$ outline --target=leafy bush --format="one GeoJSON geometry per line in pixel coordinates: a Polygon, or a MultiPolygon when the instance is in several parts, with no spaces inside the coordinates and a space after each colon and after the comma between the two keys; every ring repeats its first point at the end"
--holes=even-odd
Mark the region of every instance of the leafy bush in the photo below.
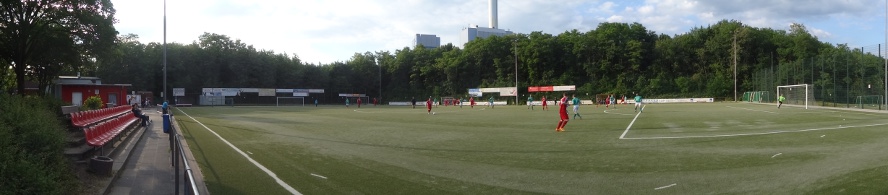
{"type": "Polygon", "coordinates": [[[61,194],[70,192],[77,187],[73,171],[63,154],[65,133],[64,128],[52,111],[48,110],[50,104],[39,98],[26,98],[4,94],[0,94],[0,179],[0,194],[61,194]]]}
{"type": "Polygon", "coordinates": [[[94,110],[102,108],[103,103],[100,97],[96,96],[91,96],[85,100],[82,108],[88,110],[94,110]]]}

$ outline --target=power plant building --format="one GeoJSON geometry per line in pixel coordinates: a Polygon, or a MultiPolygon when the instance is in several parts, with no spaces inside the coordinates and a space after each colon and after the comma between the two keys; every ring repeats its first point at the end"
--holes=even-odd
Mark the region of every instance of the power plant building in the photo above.
{"type": "Polygon", "coordinates": [[[498,25],[497,0],[489,0],[489,27],[480,27],[476,25],[473,27],[464,28],[460,34],[460,42],[458,46],[463,47],[465,44],[478,38],[486,38],[492,36],[503,36],[513,34],[513,32],[508,30],[498,29],[498,25]]]}
{"type": "Polygon", "coordinates": [[[501,29],[481,27],[471,27],[463,29],[460,35],[461,40],[460,46],[464,46],[465,44],[478,38],[486,38],[492,36],[503,36],[512,34],[514,32],[501,29]]]}
{"type": "Polygon", "coordinates": [[[414,40],[414,46],[418,46],[421,45],[426,48],[436,48],[440,47],[441,43],[440,42],[440,37],[437,36],[432,34],[416,34],[416,36],[414,40]]]}

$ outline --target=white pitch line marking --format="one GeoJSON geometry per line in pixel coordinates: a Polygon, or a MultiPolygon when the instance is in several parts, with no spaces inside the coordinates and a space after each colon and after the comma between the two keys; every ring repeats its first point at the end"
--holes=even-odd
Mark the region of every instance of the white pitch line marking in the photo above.
{"type": "Polygon", "coordinates": [[[774,155],[770,158],[774,158],[782,154],[783,153],[778,153],[774,155]]]}
{"type": "Polygon", "coordinates": [[[669,185],[668,185],[655,188],[655,190],[659,190],[675,186],[678,184],[674,183],[669,185]]]}
{"type": "Polygon", "coordinates": [[[277,175],[253,159],[248,156],[241,150],[222,137],[217,133],[189,115],[177,107],[176,109],[183,113],[187,116],[206,129],[218,137],[222,141],[228,145],[237,152],[243,156],[249,161],[273,178],[276,182],[286,190],[292,194],[301,195],[301,193],[297,191],[292,187],[276,176],[277,175]]]}
{"type": "MultiPolygon", "coordinates": [[[[634,123],[635,122],[642,112],[638,112],[636,115],[627,127],[626,129],[620,137],[620,139],[626,139],[625,136],[628,132],[634,123]]],[[[643,108],[647,105],[643,105],[641,109],[643,110],[643,108]]]]}
{"type": "Polygon", "coordinates": [[[323,179],[327,179],[327,177],[317,174],[313,173],[310,174],[313,176],[318,177],[323,179]]]}
{"type": "MultiPolygon", "coordinates": [[[[853,126],[848,126],[830,127],[818,128],[798,130],[786,130],[766,132],[756,133],[731,134],[721,135],[690,136],[666,137],[652,137],[630,138],[626,138],[622,135],[620,139],[637,139],[641,140],[652,139],[673,139],[696,138],[706,138],[729,137],[741,136],[764,135],[786,133],[791,133],[813,131],[832,130],[849,128],[868,127],[883,126],[888,125],[888,123],[882,123],[880,124],[876,124],[853,126]]],[[[627,134],[625,131],[623,135],[627,134]]]]}

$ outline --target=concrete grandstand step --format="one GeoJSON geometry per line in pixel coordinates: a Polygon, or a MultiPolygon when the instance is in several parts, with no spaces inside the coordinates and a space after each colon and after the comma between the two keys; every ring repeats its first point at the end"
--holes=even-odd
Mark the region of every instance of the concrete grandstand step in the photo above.
{"type": "Polygon", "coordinates": [[[70,147],[66,147],[64,150],[64,155],[70,160],[75,162],[80,161],[87,159],[90,155],[93,148],[84,143],[78,146],[70,147]]]}

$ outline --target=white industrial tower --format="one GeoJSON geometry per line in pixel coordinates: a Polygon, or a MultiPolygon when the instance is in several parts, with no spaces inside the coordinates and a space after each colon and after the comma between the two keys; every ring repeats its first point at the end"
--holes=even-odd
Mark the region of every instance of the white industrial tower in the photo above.
{"type": "Polygon", "coordinates": [[[496,29],[498,25],[497,22],[497,15],[498,17],[497,9],[498,5],[497,4],[497,0],[489,0],[489,28],[496,29]]]}
{"type": "Polygon", "coordinates": [[[460,43],[456,46],[463,47],[465,43],[467,43],[478,38],[485,38],[491,36],[502,36],[512,34],[514,33],[511,31],[499,29],[498,25],[497,0],[489,0],[489,27],[470,26],[463,29],[460,35],[460,43]]]}

